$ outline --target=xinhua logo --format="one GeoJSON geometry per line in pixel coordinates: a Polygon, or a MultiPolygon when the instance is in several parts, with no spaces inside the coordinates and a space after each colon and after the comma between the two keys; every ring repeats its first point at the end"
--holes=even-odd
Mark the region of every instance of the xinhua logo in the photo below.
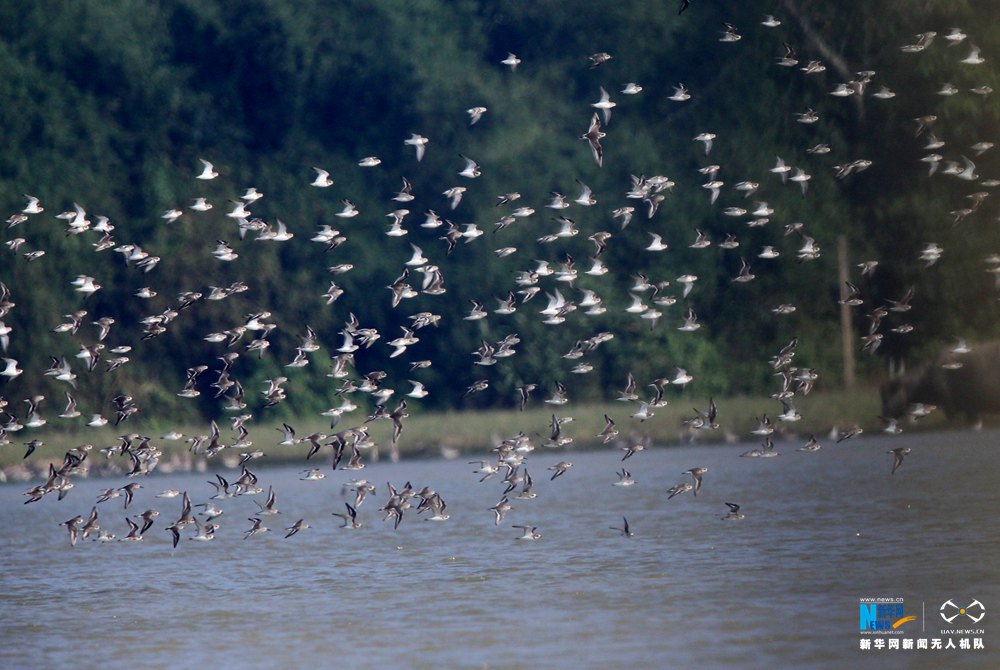
{"type": "Polygon", "coordinates": [[[945,621],[950,624],[960,617],[968,617],[973,623],[977,623],[983,619],[986,613],[985,606],[977,599],[963,607],[957,605],[950,599],[941,605],[940,614],[945,621]]]}
{"type": "Polygon", "coordinates": [[[860,603],[859,608],[860,613],[859,626],[859,631],[888,631],[896,629],[905,623],[916,619],[916,616],[904,616],[904,606],[902,602],[892,603],[860,603]]]}

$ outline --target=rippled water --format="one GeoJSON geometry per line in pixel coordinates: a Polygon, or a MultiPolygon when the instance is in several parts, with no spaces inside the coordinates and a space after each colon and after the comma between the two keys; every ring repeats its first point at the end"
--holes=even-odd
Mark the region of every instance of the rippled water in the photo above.
{"type": "MultiPolygon", "coordinates": [[[[795,453],[796,444],[778,444],[779,459],[738,459],[752,445],[696,446],[646,450],[626,462],[638,484],[614,488],[621,452],[563,453],[538,449],[529,459],[538,498],[518,501],[499,528],[488,508],[502,497],[497,479],[480,484],[465,459],[372,464],[361,473],[378,485],[378,495],[359,508],[362,530],[345,531],[331,512],[343,510],[342,484],[354,473],[331,473],[322,481],[299,481],[300,467],[256,468],[263,486],[274,485],[282,514],[264,522],[276,532],[242,540],[256,506],[246,497],[223,501],[222,527],[213,543],[183,541],[174,551],[164,527],[180,513],[180,501],[153,497],[164,488],[187,489],[196,503],[208,500],[210,473],[155,476],[145,479],[129,514],[155,506],[162,514],[141,543],[82,542],[71,548],[61,521],[88,512],[99,490],[125,481],[80,479],[66,500],[22,505],[24,484],[0,486],[2,667],[183,667],[377,667],[400,663],[417,667],[776,667],[998,667],[999,588],[997,432],[862,437],[809,454],[795,453]],[[987,606],[985,651],[859,651],[858,597],[899,595],[912,615],[926,602],[928,636],[937,629],[936,610],[944,600],[977,598],[987,606]],[[397,531],[377,514],[389,480],[400,487],[406,480],[437,489],[447,501],[451,520],[430,523],[410,511],[397,531]],[[692,466],[709,466],[699,497],[687,493],[667,501],[665,493],[692,466]],[[906,444],[914,449],[894,477],[887,449],[906,444]],[[511,524],[531,524],[543,534],[538,542],[520,542],[511,524]],[[575,464],[564,476],[550,482],[545,468],[566,457],[575,464]],[[743,522],[721,522],[727,500],[742,504],[743,522]],[[313,526],[288,540],[278,531],[303,517],[313,526]],[[614,530],[626,515],[636,536],[626,539],[614,530]]],[[[100,505],[102,527],[123,536],[127,532],[121,498],[100,505]]],[[[919,620],[908,629],[920,637],[919,620]]]]}

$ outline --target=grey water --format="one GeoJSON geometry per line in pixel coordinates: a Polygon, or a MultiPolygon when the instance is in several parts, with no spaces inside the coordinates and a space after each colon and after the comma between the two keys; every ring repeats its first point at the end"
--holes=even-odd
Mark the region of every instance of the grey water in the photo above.
{"type": "Polygon", "coordinates": [[[554,668],[662,667],[697,664],[706,667],[1000,667],[998,525],[1000,475],[996,466],[999,432],[989,431],[862,436],[809,453],[795,452],[800,443],[777,443],[777,459],[739,458],[751,444],[652,448],[621,463],[618,449],[578,452],[537,449],[527,459],[538,497],[529,501],[510,498],[513,508],[498,527],[489,508],[503,496],[499,477],[480,483],[469,458],[373,463],[358,473],[330,470],[321,481],[300,481],[303,466],[255,467],[262,487],[274,486],[281,515],[264,517],[270,532],[243,540],[257,507],[247,496],[221,501],[220,528],[213,542],[191,542],[189,529],[174,550],[165,527],[180,513],[180,499],[156,499],[162,489],[187,490],[195,503],[208,501],[214,472],[236,479],[232,470],[149,476],[127,511],[120,497],[99,505],[101,528],[125,536],[125,516],[155,507],[161,514],[141,543],[81,541],[73,548],[61,521],[88,513],[101,489],[126,483],[123,479],[79,479],[67,498],[23,505],[25,484],[0,485],[0,666],[5,668],[80,667],[125,668],[333,667],[554,668]],[[941,603],[980,601],[985,607],[983,650],[860,650],[859,598],[903,597],[906,614],[919,617],[903,627],[903,638],[942,637],[941,603]],[[431,486],[445,498],[450,519],[436,523],[408,510],[397,531],[376,510],[386,500],[386,481],[398,486],[431,486]],[[358,509],[363,528],[347,531],[331,513],[344,511],[344,484],[358,474],[371,480],[379,490],[358,509]],[[698,497],[686,492],[667,501],[666,491],[693,466],[709,467],[698,497]],[[898,445],[913,448],[894,476],[888,450],[898,445]],[[534,542],[520,541],[512,524],[535,526],[542,537],[534,542]],[[574,467],[552,482],[546,468],[566,458],[574,467]],[[623,464],[638,482],[632,487],[612,486],[623,464]],[[727,501],[740,504],[743,521],[723,522],[727,501]],[[284,529],[301,517],[312,527],[284,540],[284,529]],[[625,515],[635,536],[617,532],[625,515]]]}

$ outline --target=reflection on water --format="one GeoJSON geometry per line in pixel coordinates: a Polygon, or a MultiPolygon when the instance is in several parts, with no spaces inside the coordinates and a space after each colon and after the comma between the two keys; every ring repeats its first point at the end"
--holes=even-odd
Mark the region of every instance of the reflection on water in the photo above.
{"type": "MultiPolygon", "coordinates": [[[[499,477],[481,483],[465,460],[377,463],[361,471],[379,490],[358,509],[363,529],[339,529],[348,472],[331,473],[322,481],[300,481],[300,468],[257,468],[262,486],[274,485],[281,514],[264,520],[272,532],[242,540],[257,506],[245,497],[221,501],[220,531],[210,544],[185,540],[173,551],[165,526],[180,513],[181,502],[153,497],[164,488],[188,490],[196,504],[213,494],[205,473],[146,478],[128,514],[154,507],[162,513],[141,543],[82,542],[71,548],[62,521],[88,512],[100,489],[124,484],[117,480],[80,480],[65,500],[22,505],[24,485],[0,486],[0,536],[5,564],[0,591],[4,667],[46,667],[100,663],[107,667],[273,667],[281,664],[356,667],[404,662],[429,667],[654,667],[697,663],[706,667],[826,666],[942,667],[943,663],[997,668],[996,629],[986,618],[985,652],[861,652],[858,648],[858,597],[902,596],[911,615],[926,603],[928,621],[908,624],[913,638],[937,632],[936,610],[947,598],[980,599],[990,613],[1000,610],[997,583],[997,432],[861,437],[808,454],[794,452],[798,444],[778,444],[778,459],[737,458],[749,445],[701,446],[646,450],[626,462],[638,485],[616,488],[620,451],[569,453],[538,449],[528,458],[538,498],[517,501],[499,528],[490,509],[503,494],[499,477]],[[386,481],[400,487],[406,481],[435,488],[448,502],[449,521],[431,522],[409,510],[397,532],[376,510],[386,500],[386,481]],[[667,501],[665,492],[693,466],[708,466],[699,496],[686,493],[667,501]],[[904,444],[914,449],[895,476],[887,449],[904,444]],[[512,523],[539,527],[540,541],[520,542],[512,523]],[[547,467],[567,458],[575,464],[564,476],[549,482],[547,467]],[[744,521],[723,523],[727,500],[741,504],[744,521]],[[286,540],[283,530],[301,517],[313,526],[286,540]],[[626,539],[616,530],[626,515],[636,536],[626,539]]],[[[123,537],[127,531],[121,498],[100,505],[101,527],[123,537]]]]}

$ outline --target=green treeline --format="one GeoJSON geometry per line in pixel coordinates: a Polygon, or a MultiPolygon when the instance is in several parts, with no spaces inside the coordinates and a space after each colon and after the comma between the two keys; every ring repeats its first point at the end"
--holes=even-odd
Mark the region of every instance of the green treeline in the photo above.
{"type": "MultiPolygon", "coordinates": [[[[642,386],[681,367],[693,373],[699,394],[772,393],[777,384],[767,360],[797,336],[797,362],[821,372],[820,385],[838,385],[841,370],[836,239],[849,239],[852,279],[865,303],[853,310],[862,375],[875,380],[890,357],[919,356],[957,337],[997,336],[997,295],[987,256],[1000,250],[996,188],[980,182],[1000,176],[1000,148],[976,154],[976,142],[996,141],[1000,118],[1000,92],[1000,21],[988,2],[696,2],[680,17],[672,3],[438,0],[305,2],[43,1],[0,5],[0,201],[4,217],[21,212],[30,193],[46,210],[2,231],[0,276],[16,306],[0,320],[12,328],[8,353],[27,374],[0,384],[0,393],[13,402],[42,393],[56,406],[69,386],[41,374],[64,355],[77,373],[80,410],[109,415],[115,394],[133,395],[147,414],[188,419],[222,414],[211,387],[226,351],[240,351],[231,373],[245,388],[248,411],[261,410],[268,379],[288,376],[288,398],[268,410],[272,417],[312,414],[340,404],[340,380],[327,376],[350,314],[382,338],[357,352],[354,378],[381,369],[399,398],[418,379],[432,392],[421,404],[434,408],[515,406],[516,387],[531,381],[544,396],[561,381],[574,399],[614,398],[631,371],[642,386]],[[405,299],[393,310],[390,289],[412,255],[412,242],[440,269],[447,293],[405,299]],[[148,272],[114,248],[95,251],[101,232],[70,233],[58,215],[75,204],[112,223],[115,246],[135,245],[161,260],[148,272]],[[521,272],[547,261],[558,270],[571,257],[579,278],[572,284],[541,277],[539,294],[508,316],[493,313],[521,272]],[[282,243],[240,236],[232,204],[251,186],[265,195],[245,207],[273,227],[279,218],[295,237],[282,243]],[[574,302],[586,288],[602,296],[607,312],[590,317],[579,307],[560,325],[542,324],[546,295],[557,290],[574,302]],[[275,327],[262,358],[245,347],[258,333],[248,333],[229,349],[204,337],[245,324],[249,315],[267,311],[275,327]],[[637,272],[677,299],[655,323],[629,313],[636,280],[637,272]],[[888,313],[875,356],[859,351],[873,309],[900,298],[913,287],[912,311],[888,313]],[[582,139],[603,86],[617,104],[603,129],[603,168],[582,139]],[[675,183],[650,219],[645,202],[627,198],[633,176],[666,176],[675,183]],[[396,358],[388,345],[419,310],[441,315],[440,324],[415,331],[420,341],[396,358]],[[421,228],[429,209],[463,229],[473,223],[485,233],[446,252],[445,227],[421,228]],[[594,371],[573,375],[566,351],[603,330],[616,336],[586,356],[594,371]],[[98,367],[89,374],[76,352],[96,342],[99,317],[115,319],[98,367]],[[516,356],[478,367],[472,351],[516,333],[516,356]],[[309,325],[322,345],[305,368],[288,368],[309,325]],[[807,194],[772,171],[777,157],[810,175],[807,194]],[[726,207],[755,208],[759,200],[775,210],[765,225],[749,227],[753,215],[727,216],[726,207]],[[597,231],[609,231],[603,276],[588,275],[597,231]],[[196,399],[179,398],[186,368],[207,365],[196,399]],[[785,228],[796,223],[821,247],[818,259],[797,261],[804,237],[785,228]],[[837,97],[830,91],[873,70],[862,96],[837,97]],[[559,231],[558,215],[573,218],[580,234],[541,244],[537,238],[559,231]],[[974,181],[941,173],[964,155],[976,162],[974,181]],[[333,249],[309,239],[324,225],[339,230],[347,241],[333,249]],[[143,319],[172,310],[162,334],[143,340],[143,319]],[[700,169],[713,163],[724,184],[714,205],[700,169]],[[103,288],[86,299],[70,282],[79,275],[92,275],[103,288]],[[78,309],[88,311],[76,335],[52,330],[78,309]],[[403,237],[387,236],[391,211],[409,209],[403,237]],[[495,222],[521,205],[536,211],[494,233],[495,222]],[[920,54],[900,51],[927,30],[938,37],[920,54]],[[249,290],[215,302],[203,296],[242,281],[249,290]],[[430,138],[423,161],[404,142],[413,132],[430,138]],[[118,345],[132,345],[127,364],[105,373],[118,345]],[[868,159],[872,166],[837,179],[835,166],[868,159]],[[918,258],[928,243],[941,245],[941,259],[930,267],[918,258]],[[482,165],[482,177],[467,180],[460,152],[482,165]],[[240,256],[224,263],[211,255],[222,239],[240,256]],[[696,333],[677,331],[690,308],[703,325],[696,333]],[[442,192],[456,185],[468,188],[455,211],[442,192]],[[635,217],[624,231],[612,210],[634,205],[635,217]],[[314,166],[330,171],[332,187],[313,188],[314,166]],[[592,188],[597,205],[580,206],[578,180],[592,188]],[[198,181],[201,158],[212,162],[220,177],[198,181]],[[736,25],[742,40],[720,43],[725,21],[736,25]],[[553,191],[566,194],[570,209],[547,209],[553,191]],[[393,200],[405,178],[412,184],[413,201],[393,200]],[[482,302],[487,319],[466,320],[472,301],[482,302]],[[735,283],[743,256],[757,278],[735,283]],[[969,35],[954,47],[943,37],[955,26],[969,35]],[[339,219],[343,198],[355,203],[359,216],[339,219]],[[670,246],[664,253],[647,251],[653,232],[670,246]],[[668,99],[681,82],[693,97],[683,103],[668,99]],[[733,186],[752,179],[760,188],[747,198],[733,186]],[[880,260],[874,275],[862,277],[856,263],[880,260]],[[788,43],[799,65],[777,66],[788,43]],[[500,63],[510,51],[523,60],[514,72],[500,63]],[[676,277],[698,276],[687,299],[676,277]],[[467,386],[488,379],[488,389],[463,399],[467,386]],[[489,109],[474,126],[465,110],[477,106],[489,109]],[[332,281],[344,291],[331,305],[324,296],[332,281]],[[943,155],[937,174],[928,177],[930,153],[943,155]],[[214,205],[207,213],[188,209],[201,196],[214,205]],[[987,62],[964,64],[974,43],[987,62]],[[200,292],[203,298],[180,310],[184,292],[200,292]],[[738,250],[717,247],[730,233],[740,240],[738,250]],[[937,117],[918,138],[915,118],[937,117]],[[599,51],[614,57],[596,68],[588,58],[599,51]],[[698,229],[714,246],[691,249],[698,229]],[[692,137],[714,132],[712,152],[692,137]],[[825,73],[802,72],[812,59],[824,63],[825,73]],[[765,245],[781,253],[775,260],[757,258],[765,245]],[[643,85],[636,96],[620,93],[628,81],[643,85]],[[767,12],[783,21],[777,28],[760,25],[767,12]],[[941,149],[924,149],[931,134],[946,142],[941,149]],[[521,199],[496,207],[498,196],[513,192],[521,199]],[[890,100],[872,96],[884,85],[897,94],[890,100]],[[368,155],[382,159],[376,168],[356,165],[368,155]],[[784,316],[770,311],[784,302],[797,308],[784,316]],[[172,208],[184,213],[170,224],[161,215],[172,208]],[[501,259],[493,251],[508,245],[519,251],[501,259]],[[134,294],[147,285],[158,295],[144,300],[134,294]],[[799,122],[810,109],[819,117],[813,124],[799,122]],[[825,142],[830,153],[807,151],[825,142]],[[327,268],[352,264],[342,275],[327,268]],[[411,370],[423,358],[433,366],[411,370]]],[[[405,282],[420,290],[423,276],[412,268],[405,282]]]]}

